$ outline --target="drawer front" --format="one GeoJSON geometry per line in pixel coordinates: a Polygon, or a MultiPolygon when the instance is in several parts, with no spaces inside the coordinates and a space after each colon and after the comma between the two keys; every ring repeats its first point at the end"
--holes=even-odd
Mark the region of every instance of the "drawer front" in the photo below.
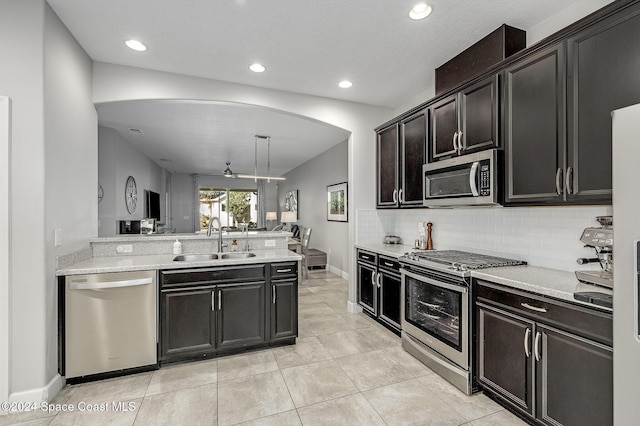
{"type": "Polygon", "coordinates": [[[565,330],[606,345],[612,346],[613,323],[611,314],[557,300],[551,299],[544,296],[525,292],[482,280],[476,280],[476,297],[478,301],[488,303],[518,314],[530,319],[565,330]]]}
{"type": "Polygon", "coordinates": [[[160,271],[161,283],[161,288],[163,289],[187,285],[191,286],[206,285],[230,282],[265,280],[265,264],[251,264],[249,265],[239,265],[210,268],[198,268],[186,269],[166,270],[160,271]]]}
{"type": "Polygon", "coordinates": [[[381,255],[378,258],[377,267],[399,274],[400,264],[398,260],[394,258],[381,255]]]}
{"type": "Polygon", "coordinates": [[[298,262],[283,262],[281,263],[271,264],[270,269],[271,275],[271,279],[279,279],[295,277],[297,276],[297,270],[298,262]]]}
{"type": "Polygon", "coordinates": [[[374,265],[376,264],[377,260],[377,254],[371,252],[360,250],[358,250],[357,255],[358,261],[368,263],[374,265]]]}

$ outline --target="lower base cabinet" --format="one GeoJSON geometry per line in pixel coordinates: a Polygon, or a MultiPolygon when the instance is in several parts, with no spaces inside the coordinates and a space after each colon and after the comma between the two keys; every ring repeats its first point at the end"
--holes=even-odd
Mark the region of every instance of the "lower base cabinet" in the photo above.
{"type": "Polygon", "coordinates": [[[230,267],[200,268],[160,271],[160,351],[159,358],[162,363],[209,357],[273,344],[294,343],[297,335],[297,262],[282,262],[284,263],[243,265],[230,267]]]}
{"type": "Polygon", "coordinates": [[[478,383],[482,389],[532,423],[554,425],[613,425],[613,377],[612,324],[611,314],[577,306],[523,293],[502,290],[495,284],[480,282],[476,291],[478,383]]]}

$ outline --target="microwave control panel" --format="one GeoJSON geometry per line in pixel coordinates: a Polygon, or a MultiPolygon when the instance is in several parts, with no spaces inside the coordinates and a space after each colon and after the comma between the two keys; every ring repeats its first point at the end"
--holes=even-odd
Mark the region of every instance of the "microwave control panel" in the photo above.
{"type": "Polygon", "coordinates": [[[490,162],[487,160],[480,162],[479,171],[479,188],[478,188],[480,196],[487,196],[491,195],[491,177],[490,162]]]}

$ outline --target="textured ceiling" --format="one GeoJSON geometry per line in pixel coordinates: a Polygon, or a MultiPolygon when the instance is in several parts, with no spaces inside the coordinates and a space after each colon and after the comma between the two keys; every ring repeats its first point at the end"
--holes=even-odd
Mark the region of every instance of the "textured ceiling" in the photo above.
{"type": "MultiPolygon", "coordinates": [[[[430,0],[434,10],[431,16],[421,22],[408,19],[408,11],[418,0],[273,0],[47,0],[54,10],[94,61],[132,66],[394,108],[434,86],[434,69],[462,51],[504,23],[527,30],[576,1],[572,0],[430,0]],[[124,40],[135,38],[147,44],[148,50],[142,54],[124,47],[124,40]],[[268,70],[260,75],[249,71],[248,64],[262,62],[268,70]],[[353,87],[345,90],[336,86],[343,79],[353,80],[353,87]]],[[[161,165],[175,171],[204,172],[206,162],[209,171],[222,168],[226,160],[246,171],[246,149],[252,149],[254,134],[271,133],[275,151],[280,143],[284,146],[275,158],[274,170],[288,171],[316,155],[316,147],[327,148],[344,140],[344,133],[328,126],[266,110],[219,105],[192,105],[193,111],[181,104],[119,103],[121,113],[108,105],[98,107],[100,124],[118,129],[143,128],[144,135],[137,138],[123,131],[123,136],[153,158],[172,158],[174,165],[161,165]],[[218,141],[233,141],[244,144],[240,154],[218,141]],[[232,124],[243,117],[246,126],[242,135],[232,124]],[[332,139],[320,144],[309,136],[315,134],[332,139]],[[209,122],[212,116],[221,124],[214,134],[209,122]],[[165,122],[160,122],[157,109],[163,109],[165,122]],[[295,152],[300,156],[282,161],[295,152]],[[181,141],[180,149],[170,146],[181,141]],[[180,108],[170,112],[165,108],[180,108]],[[308,125],[317,133],[309,132],[308,125]]]]}

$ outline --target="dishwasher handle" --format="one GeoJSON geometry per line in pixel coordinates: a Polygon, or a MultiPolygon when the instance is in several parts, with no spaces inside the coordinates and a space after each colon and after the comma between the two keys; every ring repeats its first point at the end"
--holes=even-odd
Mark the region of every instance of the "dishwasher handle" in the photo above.
{"type": "Polygon", "coordinates": [[[72,281],[69,285],[69,290],[97,290],[102,289],[117,288],[137,286],[151,284],[153,283],[153,278],[149,277],[145,278],[127,280],[104,282],[99,282],[91,283],[84,280],[72,281]]]}

